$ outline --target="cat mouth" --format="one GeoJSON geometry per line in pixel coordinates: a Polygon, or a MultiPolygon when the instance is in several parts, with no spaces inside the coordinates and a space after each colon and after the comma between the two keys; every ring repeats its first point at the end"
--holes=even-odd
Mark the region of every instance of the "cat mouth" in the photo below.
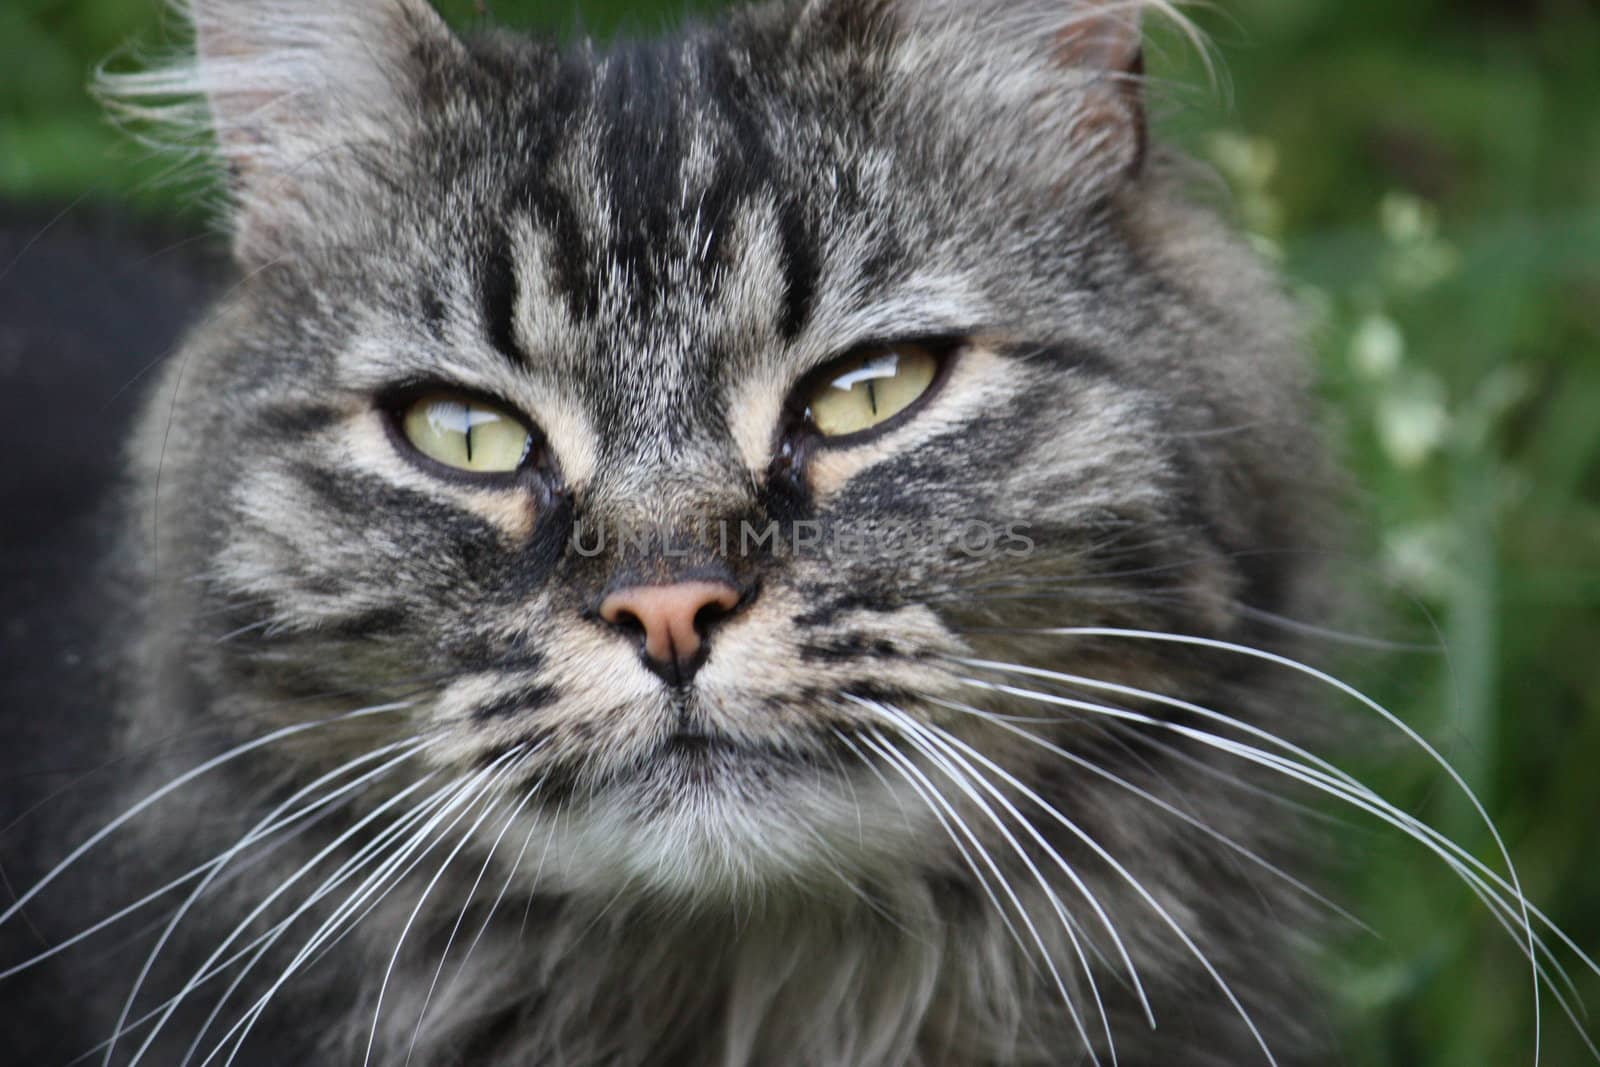
{"type": "Polygon", "coordinates": [[[741,738],[719,730],[696,725],[684,725],[660,735],[651,745],[622,763],[599,767],[577,760],[560,760],[542,769],[540,794],[546,803],[576,806],[609,794],[626,796],[642,789],[648,796],[665,789],[682,800],[682,790],[720,792],[727,789],[748,787],[755,780],[775,785],[791,773],[812,773],[828,749],[823,744],[814,749],[788,741],[767,741],[741,738]]]}
{"type": "Polygon", "coordinates": [[[615,785],[664,785],[702,789],[718,789],[736,783],[747,783],[752,775],[768,779],[808,762],[804,756],[789,745],[744,740],[713,729],[683,727],[664,736],[647,755],[633,765],[630,772],[618,776],[615,785]]]}
{"type": "Polygon", "coordinates": [[[659,756],[684,759],[702,759],[714,756],[746,754],[744,747],[727,736],[701,730],[686,728],[678,730],[664,738],[656,750],[659,756]]]}
{"type": "Polygon", "coordinates": [[[734,767],[745,762],[752,755],[745,748],[727,737],[691,730],[680,730],[665,738],[648,759],[645,769],[645,778],[660,777],[682,784],[700,788],[710,787],[733,771],[734,767]]]}

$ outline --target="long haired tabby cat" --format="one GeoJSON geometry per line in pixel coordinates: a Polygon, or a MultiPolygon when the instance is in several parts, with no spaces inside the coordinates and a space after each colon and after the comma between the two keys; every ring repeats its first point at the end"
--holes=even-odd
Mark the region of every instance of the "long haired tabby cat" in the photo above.
{"type": "Polygon", "coordinates": [[[1295,781],[1388,819],[1451,863],[1532,953],[1544,951],[1518,887],[1312,754],[1335,682],[1306,665],[1295,636],[1326,616],[1330,477],[1308,415],[1291,314],[1257,261],[1188,192],[1185,165],[1146,140],[1139,20],[1157,0],[798,0],[755,7],[661,43],[566,49],[507,33],[457,38],[422,0],[193,0],[193,62],[104,83],[124,113],[209,130],[228,173],[236,276],[148,394],[108,558],[81,580],[100,641],[24,705],[41,733],[115,726],[113,767],[44,801],[29,847],[6,846],[16,901],[3,912],[6,1023],[21,1063],[508,1065],[1280,1065],[1328,1062],[1330,1029],[1299,963],[1329,905],[1308,886],[1305,827],[1282,798],[1295,781]]]}

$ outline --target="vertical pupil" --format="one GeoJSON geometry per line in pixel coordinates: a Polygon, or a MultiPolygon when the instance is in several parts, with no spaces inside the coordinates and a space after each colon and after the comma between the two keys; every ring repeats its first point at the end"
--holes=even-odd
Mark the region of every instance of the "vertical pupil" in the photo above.
{"type": "Polygon", "coordinates": [[[808,391],[805,415],[810,424],[825,436],[843,436],[876,426],[905,411],[932,383],[938,362],[931,353],[917,345],[899,347],[881,347],[862,354],[840,360],[822,381],[808,391]]]}
{"type": "Polygon", "coordinates": [[[495,406],[469,397],[434,394],[423,398],[405,415],[403,429],[411,444],[428,457],[459,469],[483,473],[513,471],[525,460],[533,443],[533,436],[520,422],[495,406]]]}

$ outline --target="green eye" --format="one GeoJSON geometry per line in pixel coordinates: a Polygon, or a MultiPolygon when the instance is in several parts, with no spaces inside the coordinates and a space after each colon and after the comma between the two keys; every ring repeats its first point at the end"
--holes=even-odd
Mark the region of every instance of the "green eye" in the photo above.
{"type": "Polygon", "coordinates": [[[422,454],[449,467],[472,473],[501,473],[517,470],[527,457],[532,445],[531,434],[520,420],[503,410],[476,398],[453,393],[440,392],[423,395],[411,403],[403,413],[402,426],[406,439],[422,454]]]}
{"type": "Polygon", "coordinates": [[[939,365],[937,357],[925,347],[907,344],[874,348],[846,358],[829,367],[803,397],[808,422],[824,437],[838,437],[856,433],[878,426],[905,410],[927,391],[934,381],[939,365]]]}

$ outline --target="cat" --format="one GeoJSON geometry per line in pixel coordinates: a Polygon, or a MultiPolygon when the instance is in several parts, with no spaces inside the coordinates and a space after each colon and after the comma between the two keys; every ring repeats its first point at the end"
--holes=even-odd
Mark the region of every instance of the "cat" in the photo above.
{"type": "MultiPolygon", "coordinates": [[[[192,0],[195,56],[173,67],[104,77],[101,91],[123,116],[211,137],[226,178],[233,277],[200,264],[181,284],[217,296],[147,391],[110,509],[52,529],[96,565],[62,568],[83,633],[69,688],[17,686],[7,714],[33,716],[10,761],[68,742],[85,782],[51,780],[2,856],[17,896],[0,921],[6,1028],[22,1062],[508,1065],[1305,1065],[1336,1062],[1336,1042],[1305,952],[1332,911],[1316,889],[1315,832],[1285,798],[1295,780],[1413,826],[1308,752],[1333,734],[1308,626],[1335,616],[1339,480],[1320,443],[1293,307],[1198,187],[1197,169],[1148,135],[1141,54],[1143,20],[1182,17],[1156,0],[795,0],[738,10],[660,41],[565,47],[505,31],[458,37],[422,0],[192,0]]],[[[1517,889],[1457,860],[1515,930],[1529,918],[1517,889]]],[[[31,617],[48,595],[11,592],[7,620],[31,617]]]]}

